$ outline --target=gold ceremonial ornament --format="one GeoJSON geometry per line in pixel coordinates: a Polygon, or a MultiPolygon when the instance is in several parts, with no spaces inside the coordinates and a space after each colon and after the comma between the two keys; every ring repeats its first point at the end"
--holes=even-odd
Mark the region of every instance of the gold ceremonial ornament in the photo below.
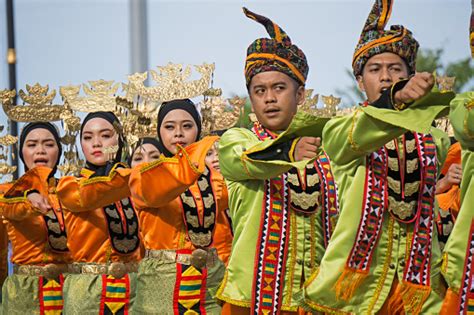
{"type": "Polygon", "coordinates": [[[117,152],[118,152],[119,148],[119,146],[117,145],[112,145],[114,146],[104,147],[102,150],[102,151],[106,156],[108,161],[113,161],[117,152]]]}
{"type": "MultiPolygon", "coordinates": [[[[148,102],[136,96],[132,102],[123,97],[116,97],[116,108],[114,112],[121,122],[123,133],[125,139],[130,151],[141,138],[148,137],[157,138],[157,113],[158,107],[152,102],[148,102]]],[[[123,86],[126,88],[129,86],[125,85],[123,86]]]]}
{"type": "Polygon", "coordinates": [[[19,122],[47,122],[60,120],[60,116],[66,108],[62,105],[53,105],[52,103],[56,95],[56,90],[52,90],[49,94],[49,85],[43,86],[37,83],[34,86],[26,85],[26,92],[21,89],[18,94],[23,101],[23,105],[19,105],[13,104],[13,100],[16,94],[15,90],[4,90],[0,91],[0,99],[2,103],[3,109],[7,116],[12,120],[19,122]]]}
{"type": "Polygon", "coordinates": [[[321,100],[322,98],[324,104],[322,108],[318,108],[317,103],[318,105],[319,99],[319,94],[313,95],[313,89],[305,89],[305,102],[300,106],[299,110],[306,112],[306,113],[320,117],[325,117],[330,118],[335,116],[337,112],[337,106],[341,103],[341,98],[338,98],[332,95],[327,96],[321,95],[321,100]]]}
{"type": "MultiPolygon", "coordinates": [[[[8,162],[8,155],[13,152],[10,149],[11,146],[17,143],[18,137],[13,136],[7,133],[5,136],[0,136],[0,178],[2,179],[6,176],[10,176],[16,171],[17,167],[15,166],[11,166],[8,162]]],[[[4,126],[0,124],[0,132],[4,131],[4,126]]]]}
{"type": "Polygon", "coordinates": [[[202,128],[203,137],[204,136],[208,135],[214,131],[227,129],[234,126],[243,113],[245,102],[241,102],[236,99],[227,100],[219,96],[219,97],[207,97],[201,104],[202,128]]]}
{"type": "Polygon", "coordinates": [[[443,131],[448,134],[449,137],[454,137],[454,132],[453,127],[448,117],[443,117],[435,120],[436,128],[437,128],[443,131]]]}
{"type": "Polygon", "coordinates": [[[124,277],[127,273],[127,270],[125,264],[121,262],[112,262],[108,267],[108,273],[116,279],[120,279],[124,277]]]}
{"type": "Polygon", "coordinates": [[[60,93],[65,101],[72,110],[77,111],[85,112],[108,111],[114,111],[116,104],[115,100],[117,91],[120,85],[119,83],[114,84],[114,81],[96,80],[98,81],[89,81],[89,86],[86,84],[81,85],[86,96],[79,96],[81,86],[75,86],[73,85],[60,87],[60,93]]]}
{"type": "Polygon", "coordinates": [[[457,77],[440,76],[436,76],[436,82],[438,86],[440,92],[443,93],[453,91],[454,86],[456,78],[457,77]]]}
{"type": "Polygon", "coordinates": [[[150,70],[149,72],[153,81],[157,85],[148,87],[143,84],[148,76],[147,72],[142,73],[138,73],[128,76],[129,94],[126,96],[129,101],[132,96],[138,95],[146,101],[154,101],[159,103],[179,99],[193,98],[203,94],[209,90],[212,74],[215,68],[215,64],[209,64],[195,65],[194,67],[201,77],[195,80],[190,80],[192,72],[191,67],[170,63],[166,66],[158,66],[158,71],[150,70]]]}
{"type": "Polygon", "coordinates": [[[199,248],[192,252],[190,260],[191,264],[192,265],[196,268],[200,270],[202,270],[206,265],[208,256],[208,252],[206,250],[199,248]]]}

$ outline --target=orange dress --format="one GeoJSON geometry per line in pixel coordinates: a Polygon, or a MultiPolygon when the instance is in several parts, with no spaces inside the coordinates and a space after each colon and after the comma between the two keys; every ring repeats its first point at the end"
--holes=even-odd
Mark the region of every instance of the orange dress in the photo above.
{"type": "MultiPolygon", "coordinates": [[[[8,237],[6,223],[3,219],[1,215],[0,216],[0,286],[2,286],[4,281],[8,275],[8,237]]],[[[5,184],[0,184],[0,194],[3,198],[3,194],[11,187],[11,184],[3,183],[5,184]]],[[[0,213],[3,211],[0,208],[0,213]]]]}
{"type": "Polygon", "coordinates": [[[48,179],[51,169],[44,167],[36,167],[23,175],[4,195],[0,200],[2,210],[2,214],[5,219],[7,228],[8,236],[12,244],[12,253],[11,262],[17,265],[42,265],[50,263],[67,263],[71,261],[71,257],[66,244],[66,234],[63,207],[59,202],[55,191],[56,181],[54,178],[48,179]],[[34,189],[37,190],[40,194],[48,196],[48,199],[53,209],[45,215],[42,215],[37,211],[33,207],[27,198],[27,192],[34,189]]]}
{"type": "Polygon", "coordinates": [[[188,312],[195,314],[205,312],[209,314],[220,314],[220,307],[214,298],[215,293],[222,279],[225,267],[223,263],[228,261],[232,240],[231,229],[225,214],[228,201],[227,189],[222,175],[205,167],[205,155],[219,137],[207,137],[181,150],[172,158],[163,157],[151,163],[138,165],[132,171],[129,184],[134,202],[140,213],[140,220],[144,244],[147,251],[145,259],[141,262],[137,279],[137,297],[135,309],[136,313],[172,314],[174,310],[179,310],[180,314],[188,312]],[[198,252],[205,257],[202,264],[197,264],[194,260],[198,252]]]}
{"type": "Polygon", "coordinates": [[[222,262],[227,263],[232,243],[232,232],[225,211],[228,207],[228,194],[224,179],[219,172],[207,169],[204,163],[204,159],[210,145],[215,141],[216,137],[208,137],[204,143],[195,143],[182,151],[188,154],[171,158],[163,158],[152,163],[139,165],[133,170],[130,180],[130,187],[135,205],[139,211],[140,223],[145,248],[149,250],[156,250],[171,249],[175,250],[186,249],[192,250],[197,249],[191,241],[185,218],[182,194],[189,190],[189,196],[194,199],[193,203],[197,209],[197,216],[201,221],[205,216],[205,202],[209,196],[201,188],[198,180],[203,172],[210,171],[210,183],[216,204],[215,222],[211,243],[205,247],[215,247],[222,262]],[[197,168],[189,161],[199,161],[197,168]]]}
{"type": "Polygon", "coordinates": [[[64,285],[64,314],[113,314],[132,313],[135,296],[136,274],[138,263],[142,256],[138,216],[129,197],[130,193],[128,186],[130,170],[118,162],[107,176],[93,176],[94,172],[83,168],[81,173],[82,177],[65,176],[60,179],[57,189],[58,196],[67,209],[65,216],[69,238],[68,243],[74,262],[71,268],[73,272],[66,279],[64,285]]]}
{"type": "Polygon", "coordinates": [[[27,314],[39,313],[41,309],[45,312],[60,312],[63,308],[63,298],[62,291],[64,278],[62,274],[67,271],[67,264],[71,262],[71,256],[67,246],[67,238],[63,208],[56,195],[56,178],[49,177],[51,169],[44,167],[37,167],[28,171],[8,189],[0,200],[1,213],[5,219],[8,235],[12,245],[12,256],[11,260],[15,265],[14,274],[6,279],[3,288],[3,309],[5,314],[21,312],[27,314]],[[43,196],[47,196],[52,209],[43,215],[34,209],[27,197],[28,191],[35,190],[43,196]]]}
{"type": "Polygon", "coordinates": [[[118,164],[107,176],[91,177],[93,172],[84,168],[81,173],[82,177],[66,176],[60,179],[57,189],[57,194],[67,210],[65,215],[69,237],[68,246],[72,254],[74,262],[94,263],[125,262],[139,261],[141,257],[137,215],[129,200],[130,192],[128,185],[130,169],[126,168],[117,168],[118,164]]]}

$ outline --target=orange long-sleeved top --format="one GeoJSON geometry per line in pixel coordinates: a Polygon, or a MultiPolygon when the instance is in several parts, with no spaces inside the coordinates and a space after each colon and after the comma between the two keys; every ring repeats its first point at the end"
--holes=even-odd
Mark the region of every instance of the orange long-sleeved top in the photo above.
{"type": "Polygon", "coordinates": [[[59,198],[66,208],[65,216],[68,234],[68,246],[75,262],[104,263],[120,261],[121,262],[133,262],[141,259],[139,228],[138,216],[129,199],[130,193],[128,186],[130,168],[118,168],[124,165],[119,163],[113,168],[108,176],[90,177],[95,173],[84,168],[81,173],[82,177],[66,176],[61,178],[58,183],[57,192],[59,198]]]}
{"type": "Polygon", "coordinates": [[[22,265],[39,265],[51,263],[66,263],[71,262],[71,256],[67,246],[67,237],[63,209],[56,195],[56,179],[49,177],[51,169],[44,167],[37,167],[28,171],[7,190],[0,200],[1,215],[3,215],[7,228],[8,236],[12,244],[12,263],[22,265]],[[52,209],[44,215],[35,210],[27,198],[27,193],[31,190],[36,190],[42,195],[47,197],[52,209]]]}
{"type": "MultiPolygon", "coordinates": [[[[134,168],[130,177],[130,187],[135,204],[139,212],[143,241],[146,249],[158,250],[165,249],[196,249],[188,236],[182,202],[180,196],[188,189],[195,201],[198,214],[202,219],[204,212],[204,199],[208,196],[204,196],[198,182],[205,170],[205,158],[206,154],[218,137],[207,137],[181,150],[172,158],[161,158],[157,161],[151,163],[138,165],[134,168]]],[[[212,242],[208,247],[215,247],[221,259],[226,263],[230,254],[232,239],[231,229],[225,214],[228,202],[227,189],[222,175],[217,172],[211,171],[210,178],[210,183],[216,205],[216,212],[214,216],[215,224],[213,233],[212,242]]]]}
{"type": "MultiPolygon", "coordinates": [[[[7,226],[0,214],[0,287],[8,275],[8,241],[7,226]]],[[[0,185],[0,194],[3,198],[3,194],[11,187],[12,183],[4,183],[0,185]]],[[[2,209],[0,209],[0,213],[2,213],[2,209]]]]}

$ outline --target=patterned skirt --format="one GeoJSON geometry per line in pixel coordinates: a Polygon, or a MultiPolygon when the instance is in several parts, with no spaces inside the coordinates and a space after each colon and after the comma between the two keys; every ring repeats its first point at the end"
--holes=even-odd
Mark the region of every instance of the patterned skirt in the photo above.
{"type": "MultiPolygon", "coordinates": [[[[225,267],[222,261],[215,254],[215,260],[213,264],[209,264],[202,268],[197,268],[192,265],[185,258],[184,260],[176,259],[180,254],[173,250],[154,251],[153,252],[166,255],[157,255],[153,258],[149,257],[143,259],[140,264],[138,273],[137,284],[137,295],[134,310],[135,314],[164,314],[162,315],[184,314],[188,312],[194,314],[221,314],[221,308],[214,296],[223,278],[225,267]]],[[[190,255],[185,253],[183,256],[190,255]]]]}
{"type": "Polygon", "coordinates": [[[127,273],[124,277],[117,279],[109,275],[83,274],[69,274],[64,281],[64,314],[115,314],[120,315],[133,314],[133,305],[135,300],[136,284],[136,273],[127,273]]]}

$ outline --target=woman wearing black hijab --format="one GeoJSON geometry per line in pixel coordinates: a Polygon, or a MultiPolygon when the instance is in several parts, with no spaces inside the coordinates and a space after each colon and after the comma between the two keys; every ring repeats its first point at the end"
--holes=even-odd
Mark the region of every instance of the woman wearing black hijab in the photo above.
{"type": "Polygon", "coordinates": [[[128,183],[130,169],[120,162],[124,143],[120,122],[112,112],[95,112],[87,115],[81,126],[80,139],[82,148],[86,161],[86,166],[81,172],[81,177],[66,176],[61,179],[58,186],[58,196],[67,209],[66,216],[70,238],[69,245],[74,262],[71,275],[67,277],[64,287],[64,311],[68,314],[102,314],[130,312],[135,295],[135,282],[137,263],[141,257],[138,217],[130,201],[128,183]]]}
{"type": "Polygon", "coordinates": [[[149,137],[144,137],[138,142],[133,150],[129,159],[128,163],[132,168],[142,163],[147,163],[152,162],[160,158],[160,153],[159,149],[161,145],[157,139],[149,137]]]}
{"type": "Polygon", "coordinates": [[[19,156],[24,165],[26,173],[17,180],[0,199],[0,214],[6,219],[9,238],[12,244],[12,254],[11,261],[15,265],[13,274],[6,279],[3,288],[3,314],[38,314],[41,310],[62,311],[62,296],[63,272],[67,272],[67,264],[71,262],[71,258],[67,245],[67,239],[63,209],[63,205],[59,203],[55,190],[57,181],[54,177],[61,155],[62,150],[58,130],[53,124],[46,122],[34,122],[26,125],[21,132],[19,147],[19,156]]]}
{"type": "Polygon", "coordinates": [[[134,167],[130,180],[130,187],[135,204],[140,213],[140,222],[146,254],[139,267],[135,312],[142,314],[172,314],[175,309],[180,314],[191,312],[213,314],[220,314],[220,308],[213,297],[218,285],[222,279],[225,268],[223,262],[227,259],[232,238],[223,212],[227,207],[227,192],[222,176],[205,166],[205,155],[219,137],[206,137],[200,141],[201,123],[200,117],[194,104],[188,99],[164,103],[158,112],[158,121],[159,151],[165,156],[157,161],[134,167]],[[190,295],[197,296],[192,302],[186,297],[190,295]]]}

